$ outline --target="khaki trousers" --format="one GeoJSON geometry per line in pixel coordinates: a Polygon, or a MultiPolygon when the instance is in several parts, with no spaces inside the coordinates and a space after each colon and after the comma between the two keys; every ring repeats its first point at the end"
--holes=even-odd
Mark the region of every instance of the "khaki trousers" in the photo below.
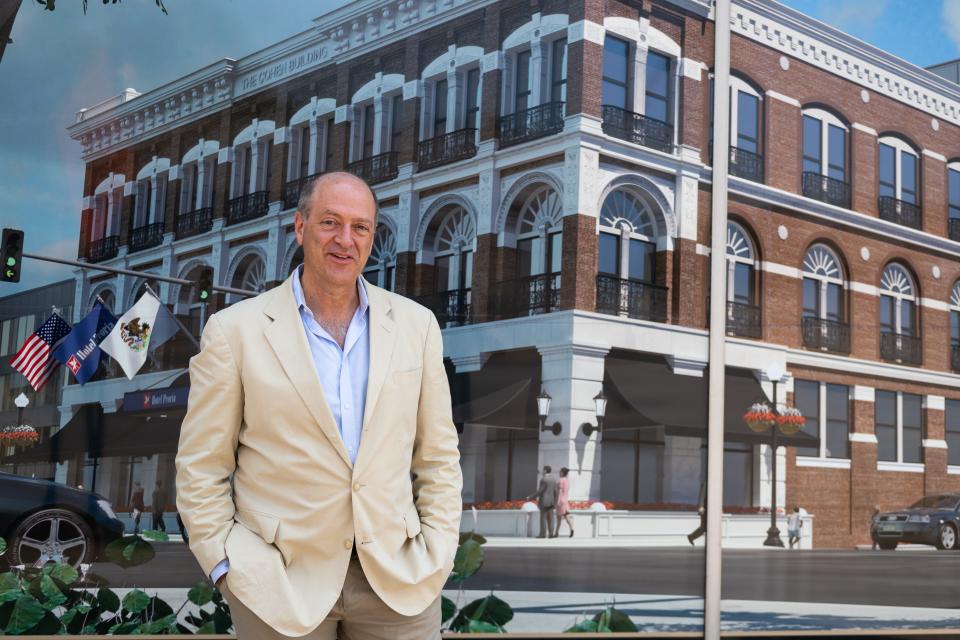
{"type": "MultiPolygon", "coordinates": [[[[363,573],[359,560],[353,556],[350,563],[341,595],[326,619],[315,629],[302,638],[306,640],[439,640],[441,620],[440,596],[423,612],[414,616],[404,616],[392,610],[373,591],[363,573]]],[[[281,634],[271,628],[231,594],[224,581],[220,588],[230,608],[237,640],[282,640],[290,637],[281,634]]]]}

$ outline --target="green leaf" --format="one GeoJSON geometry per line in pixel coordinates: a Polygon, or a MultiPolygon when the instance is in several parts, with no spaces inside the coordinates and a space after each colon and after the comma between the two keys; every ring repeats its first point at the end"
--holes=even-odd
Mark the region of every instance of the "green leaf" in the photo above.
{"type": "Polygon", "coordinates": [[[211,635],[216,633],[215,627],[213,621],[208,621],[198,628],[195,635],[211,635]]]}
{"type": "Polygon", "coordinates": [[[139,634],[148,635],[158,634],[172,626],[175,626],[176,616],[171,614],[146,623],[141,624],[139,628],[139,634]]]}
{"type": "Polygon", "coordinates": [[[30,631],[31,635],[44,635],[48,636],[62,632],[63,626],[57,616],[51,611],[46,611],[44,615],[38,623],[32,627],[30,631]]]}
{"type": "Polygon", "coordinates": [[[113,563],[125,568],[141,565],[155,558],[155,551],[149,543],[137,536],[126,536],[110,543],[105,550],[108,560],[113,563]]]}
{"type": "Polygon", "coordinates": [[[14,603],[13,609],[5,629],[6,633],[16,635],[20,635],[34,627],[44,616],[46,612],[38,600],[32,596],[27,594],[21,594],[14,603]]]}
{"type": "Polygon", "coordinates": [[[125,622],[112,625],[108,631],[108,635],[128,635],[138,631],[141,624],[139,621],[133,621],[131,622],[125,622]]]}
{"type": "Polygon", "coordinates": [[[6,552],[7,548],[7,544],[5,540],[2,538],[0,538],[0,555],[2,555],[6,552]]]}
{"type": "Polygon", "coordinates": [[[484,621],[473,620],[469,620],[466,631],[470,633],[501,633],[502,629],[495,625],[484,621]]]}
{"type": "Polygon", "coordinates": [[[102,588],[98,590],[96,600],[98,605],[103,611],[115,613],[120,609],[121,603],[119,597],[111,589],[102,588]]]}
{"type": "Polygon", "coordinates": [[[474,574],[482,567],[484,560],[484,552],[480,543],[475,540],[471,539],[459,546],[455,555],[453,570],[450,579],[457,581],[463,581],[474,574]]]}
{"type": "Polygon", "coordinates": [[[208,603],[213,599],[213,588],[209,583],[201,582],[193,586],[188,593],[188,600],[192,603],[198,606],[203,606],[208,603]]]}
{"type": "Polygon", "coordinates": [[[49,610],[57,607],[66,602],[67,598],[49,575],[44,575],[41,579],[41,591],[45,599],[45,608],[49,610]]]}
{"type": "Polygon", "coordinates": [[[442,596],[441,603],[441,623],[444,623],[452,617],[456,612],[456,606],[454,602],[445,596],[442,596]]]}
{"type": "Polygon", "coordinates": [[[139,589],[134,589],[125,595],[123,599],[123,604],[124,610],[134,614],[137,614],[143,611],[150,603],[150,597],[143,591],[139,589]]]}
{"type": "Polygon", "coordinates": [[[62,624],[68,625],[73,622],[75,617],[78,615],[83,616],[89,613],[92,608],[86,604],[80,604],[72,607],[65,612],[61,617],[62,624]]]}
{"type": "Polygon", "coordinates": [[[565,630],[564,633],[583,632],[598,632],[598,623],[593,620],[584,620],[565,630]]]}
{"type": "Polygon", "coordinates": [[[15,574],[11,572],[0,574],[0,604],[17,599],[22,591],[20,578],[15,574]]]}
{"type": "Polygon", "coordinates": [[[232,625],[232,619],[230,615],[226,610],[218,608],[214,613],[213,618],[215,632],[219,634],[223,634],[228,632],[232,625]]]}
{"type": "Polygon", "coordinates": [[[480,600],[475,601],[467,605],[463,610],[467,618],[475,620],[483,620],[494,624],[501,627],[505,626],[514,616],[511,606],[501,599],[491,594],[480,600]]]}
{"type": "Polygon", "coordinates": [[[627,615],[613,607],[608,608],[594,617],[594,621],[598,622],[601,628],[597,631],[628,632],[634,632],[638,631],[637,627],[627,615]]]}
{"type": "Polygon", "coordinates": [[[142,537],[148,540],[166,542],[170,540],[169,536],[166,532],[157,530],[146,530],[141,533],[142,537]]]}
{"type": "Polygon", "coordinates": [[[52,578],[68,586],[74,583],[79,577],[79,572],[74,568],[68,564],[58,563],[60,564],[53,565],[48,575],[52,578]]]}
{"type": "Polygon", "coordinates": [[[483,536],[474,532],[464,532],[460,534],[458,544],[461,545],[468,540],[475,540],[479,544],[485,544],[488,540],[483,536]]]}

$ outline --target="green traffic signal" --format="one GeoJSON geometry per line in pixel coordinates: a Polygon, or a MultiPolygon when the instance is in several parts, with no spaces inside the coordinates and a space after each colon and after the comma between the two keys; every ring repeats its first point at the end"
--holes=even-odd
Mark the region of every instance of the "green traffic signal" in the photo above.
{"type": "Polygon", "coordinates": [[[17,261],[16,258],[12,257],[8,257],[6,260],[6,265],[8,266],[12,266],[16,265],[17,261]]]}
{"type": "Polygon", "coordinates": [[[24,232],[20,230],[7,228],[2,231],[2,241],[0,241],[0,257],[2,257],[3,270],[0,274],[0,280],[7,282],[20,282],[20,265],[23,249],[24,232]]]}

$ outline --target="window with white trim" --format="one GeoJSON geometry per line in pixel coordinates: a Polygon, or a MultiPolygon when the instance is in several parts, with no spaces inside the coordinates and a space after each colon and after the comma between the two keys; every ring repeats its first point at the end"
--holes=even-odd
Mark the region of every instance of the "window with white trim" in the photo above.
{"type": "Polygon", "coordinates": [[[730,76],[731,87],[730,120],[731,125],[730,138],[734,142],[733,146],[740,150],[746,151],[753,154],[760,155],[761,145],[761,131],[762,97],[757,90],[748,83],[736,76],[730,76]]]}
{"type": "Polygon", "coordinates": [[[164,222],[165,197],[170,163],[168,159],[154,157],[150,163],[141,169],[137,176],[134,194],[134,208],[131,229],[137,229],[155,223],[164,222]]]}
{"type": "Polygon", "coordinates": [[[901,201],[913,204],[919,204],[919,161],[917,153],[908,143],[899,138],[891,136],[880,137],[879,144],[879,197],[884,198],[894,198],[901,201]]]}
{"type": "Polygon", "coordinates": [[[257,138],[234,145],[234,155],[233,170],[231,178],[231,197],[235,198],[268,189],[271,172],[270,167],[270,155],[273,142],[273,131],[257,138]]]}
{"type": "MultiPolygon", "coordinates": [[[[960,220],[960,162],[949,162],[947,172],[948,196],[948,220],[960,220]]],[[[960,240],[960,228],[955,232],[951,230],[951,239],[960,240]]],[[[959,222],[950,224],[960,224],[959,222]]]]}
{"type": "Polygon", "coordinates": [[[398,89],[383,94],[382,98],[366,100],[353,106],[354,119],[351,128],[351,159],[356,162],[393,151],[397,151],[399,139],[402,134],[401,121],[403,100],[402,91],[398,89]]]}
{"type": "Polygon", "coordinates": [[[812,437],[819,439],[819,448],[797,447],[796,452],[798,456],[825,458],[850,459],[849,432],[850,434],[849,404],[850,390],[848,386],[807,380],[794,380],[794,402],[806,420],[801,430],[812,437]]]}
{"type": "Polygon", "coordinates": [[[950,338],[951,344],[951,360],[954,370],[958,369],[957,364],[960,364],[960,282],[956,282],[951,293],[949,309],[950,338]]]}
{"type": "Polygon", "coordinates": [[[464,129],[477,129],[479,125],[481,78],[480,59],[482,55],[482,49],[478,47],[462,47],[440,57],[426,66],[424,73],[422,109],[420,133],[422,141],[464,129]]]}
{"type": "Polygon", "coordinates": [[[741,225],[729,220],[727,228],[727,242],[726,246],[727,268],[727,302],[744,305],[755,306],[756,289],[755,274],[756,258],[752,240],[749,235],[741,225]]]}
{"type": "Polygon", "coordinates": [[[435,292],[440,293],[452,291],[464,291],[469,295],[472,282],[473,257],[476,231],[472,216],[464,208],[457,206],[447,212],[436,230],[433,249],[434,261],[434,274],[435,292]]]}
{"type": "Polygon", "coordinates": [[[946,399],[945,404],[945,438],[947,445],[947,464],[953,466],[960,465],[960,400],[946,399]]]}
{"type": "Polygon", "coordinates": [[[318,99],[314,97],[290,118],[290,139],[288,147],[287,174],[290,180],[297,180],[324,173],[331,164],[332,159],[331,136],[333,132],[334,120],[333,110],[336,102],[330,98],[318,99]]]}
{"type": "Polygon", "coordinates": [[[556,310],[561,283],[562,257],[562,201],[560,195],[549,186],[543,185],[531,191],[520,208],[516,229],[517,277],[529,281],[530,308],[532,312],[556,310]],[[534,298],[541,292],[549,292],[549,299],[535,302],[534,298]],[[541,279],[544,284],[542,288],[534,284],[541,279]]]}
{"type": "Polygon", "coordinates": [[[673,57],[659,51],[637,46],[635,42],[624,37],[608,33],[605,37],[601,90],[601,105],[613,107],[645,116],[666,123],[674,121],[674,76],[676,72],[676,62],[673,57]],[[645,69],[643,77],[637,77],[635,69],[645,69]]]}
{"type": "Polygon", "coordinates": [[[94,193],[90,228],[89,233],[89,240],[93,242],[101,240],[107,237],[119,236],[122,207],[123,187],[123,176],[115,176],[111,175],[100,183],[94,193]]]}
{"type": "Polygon", "coordinates": [[[363,277],[370,283],[390,291],[394,291],[396,284],[396,260],[397,248],[395,235],[386,224],[380,223],[377,227],[374,237],[371,253],[365,266],[363,277]]]}
{"type": "Polygon", "coordinates": [[[916,295],[912,277],[903,266],[895,263],[888,266],[882,274],[880,290],[880,323],[881,333],[890,333],[911,336],[917,336],[917,328],[916,295]]]}
{"type": "Polygon", "coordinates": [[[598,268],[599,274],[610,275],[625,280],[653,284],[656,278],[657,225],[655,216],[647,204],[632,191],[625,189],[617,189],[610,193],[604,200],[601,210],[599,224],[598,268]]]}
{"type": "Polygon", "coordinates": [[[180,165],[178,214],[185,214],[203,208],[212,207],[218,157],[217,152],[220,146],[215,142],[205,141],[201,139],[198,145],[186,153],[180,165]]]}
{"type": "Polygon", "coordinates": [[[848,127],[831,112],[818,108],[808,108],[803,111],[803,172],[827,177],[842,182],[847,183],[848,144],[849,136],[848,127]]]}
{"type": "Polygon", "coordinates": [[[844,273],[840,262],[833,250],[822,244],[815,244],[808,249],[803,262],[803,271],[802,298],[803,306],[802,313],[804,318],[814,318],[836,322],[844,322],[845,317],[844,306],[844,273]]]}
{"type": "Polygon", "coordinates": [[[922,463],[922,435],[923,427],[922,396],[908,393],[877,390],[875,396],[875,433],[878,441],[877,454],[878,461],[904,463],[922,463]]]}

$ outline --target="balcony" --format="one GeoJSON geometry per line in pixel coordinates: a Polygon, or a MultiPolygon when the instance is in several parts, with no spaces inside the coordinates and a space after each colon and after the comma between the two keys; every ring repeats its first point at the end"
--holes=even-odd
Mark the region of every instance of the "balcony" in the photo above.
{"type": "Polygon", "coordinates": [[[727,323],[726,330],[728,335],[751,338],[761,338],[760,311],[759,306],[749,304],[727,301],[727,323]]]}
{"type": "Polygon", "coordinates": [[[948,221],[948,227],[949,239],[960,242],[960,218],[949,218],[948,221]]]}
{"type": "Polygon", "coordinates": [[[560,132],[564,125],[564,102],[550,102],[501,117],[498,121],[500,147],[504,148],[554,134],[560,132]]]}
{"type": "Polygon", "coordinates": [[[458,289],[445,291],[416,298],[418,302],[432,311],[441,327],[468,325],[471,321],[471,289],[458,289]]]}
{"type": "Polygon", "coordinates": [[[897,199],[889,196],[881,196],[879,199],[879,208],[880,218],[901,225],[917,229],[921,229],[921,209],[915,204],[897,199]]]}
{"type": "Polygon", "coordinates": [[[922,343],[920,338],[915,336],[890,332],[882,332],[880,338],[880,355],[883,360],[900,362],[906,364],[922,364],[922,343]]]}
{"type": "Polygon", "coordinates": [[[175,230],[176,238],[179,239],[198,235],[212,230],[213,211],[212,207],[205,207],[185,213],[178,214],[175,223],[175,230]]]}
{"type": "Polygon", "coordinates": [[[466,128],[431,138],[419,143],[417,149],[417,161],[418,171],[422,171],[448,164],[461,160],[473,157],[477,153],[475,128],[466,128]]]}
{"type": "Polygon", "coordinates": [[[395,179],[398,174],[398,152],[392,151],[374,156],[350,163],[347,168],[349,172],[363,179],[369,184],[375,184],[395,179]]]}
{"type": "Polygon", "coordinates": [[[268,192],[266,190],[255,192],[228,200],[228,206],[227,225],[231,225],[264,216],[267,212],[268,208],[268,192]]]}
{"type": "Polygon", "coordinates": [[[729,158],[729,172],[731,175],[755,182],[762,183],[764,178],[763,163],[763,156],[746,150],[731,146],[729,158]]]}
{"type": "Polygon", "coordinates": [[[615,275],[597,275],[597,297],[596,310],[600,313],[623,316],[636,319],[664,322],[666,318],[668,288],[658,285],[620,278],[615,275]]]}
{"type": "Polygon", "coordinates": [[[113,235],[89,243],[86,249],[86,258],[88,262],[93,263],[111,259],[116,257],[118,253],[119,241],[119,236],[113,235]]]}
{"type": "Polygon", "coordinates": [[[131,253],[158,246],[163,243],[164,227],[164,222],[157,222],[132,229],[128,244],[128,251],[131,253]]]}
{"type": "Polygon", "coordinates": [[[520,317],[552,312],[559,310],[560,282],[560,273],[527,276],[514,280],[502,281],[496,285],[494,299],[494,314],[499,318],[520,317]]]}
{"type": "Polygon", "coordinates": [[[668,153],[673,153],[673,126],[668,123],[610,105],[602,105],[603,132],[609,135],[636,144],[668,153]]]}
{"type": "Polygon", "coordinates": [[[808,348],[839,353],[849,354],[851,350],[850,343],[850,328],[848,324],[837,321],[814,317],[803,317],[801,323],[804,346],[808,348]]]}
{"type": "Polygon", "coordinates": [[[299,202],[301,192],[307,184],[321,175],[323,173],[317,173],[311,175],[295,179],[287,182],[285,186],[284,197],[284,210],[296,208],[299,202]]]}
{"type": "Polygon", "coordinates": [[[802,172],[802,188],[804,196],[839,207],[850,208],[851,204],[851,192],[849,183],[813,172],[802,172]]]}

